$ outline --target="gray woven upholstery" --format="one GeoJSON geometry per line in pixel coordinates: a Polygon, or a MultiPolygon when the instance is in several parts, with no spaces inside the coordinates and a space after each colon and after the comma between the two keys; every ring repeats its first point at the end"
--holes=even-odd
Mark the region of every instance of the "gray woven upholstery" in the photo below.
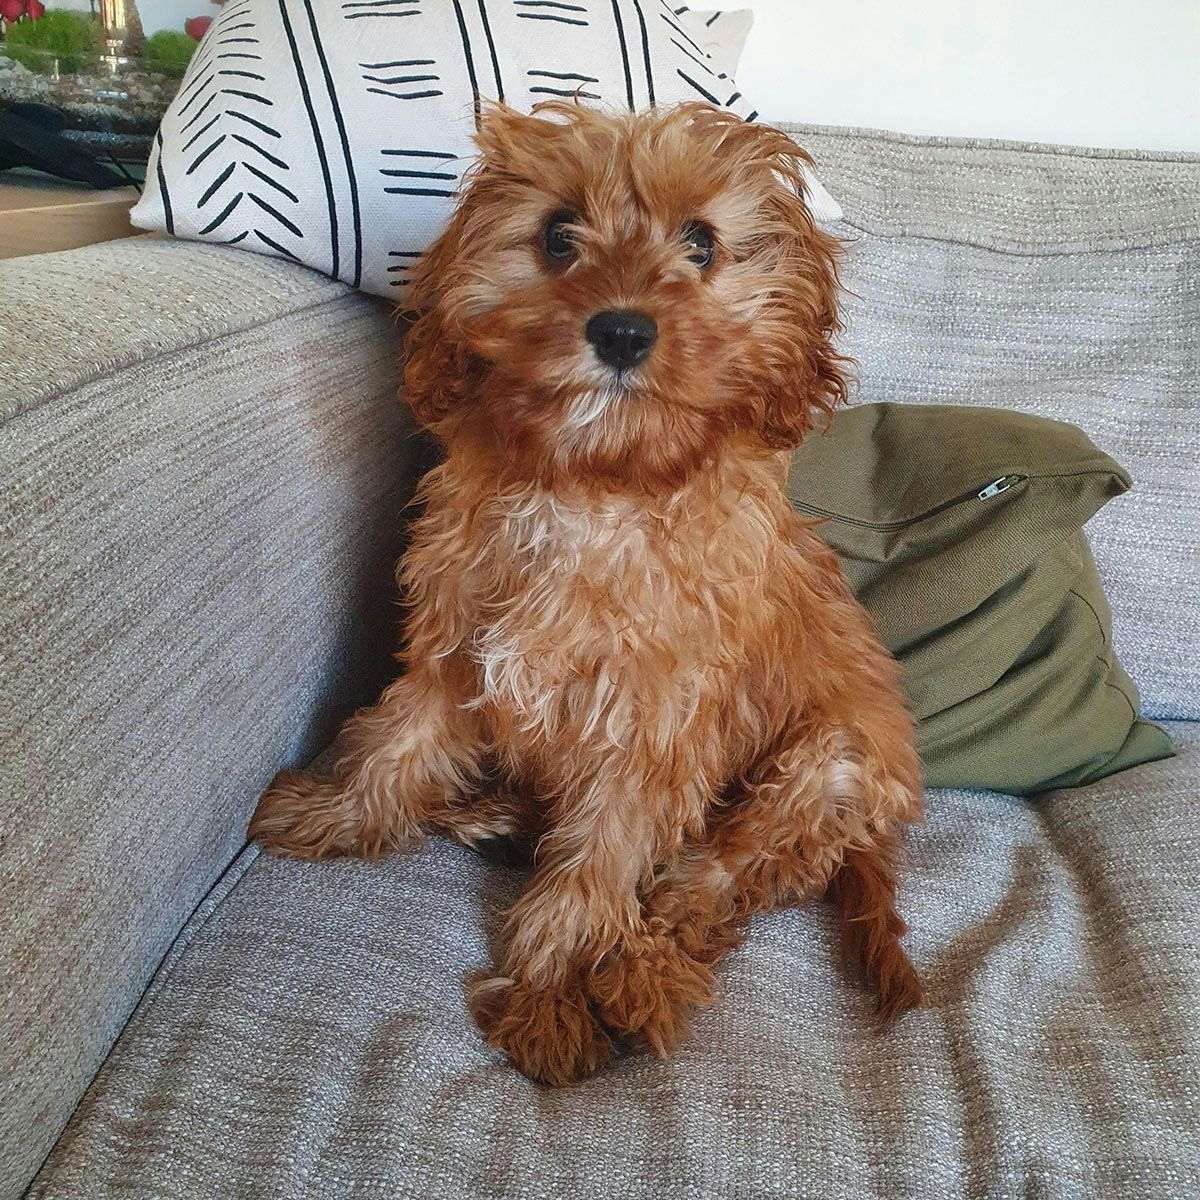
{"type": "MultiPolygon", "coordinates": [[[[721,999],[671,1061],[637,1057],[562,1093],[535,1089],[481,1047],[462,1009],[461,975],[481,966],[516,879],[440,842],[420,857],[308,867],[243,856],[200,907],[32,1189],[47,1200],[136,1198],[647,1197],[1188,1197],[1200,1194],[1200,846],[1198,726],[1174,725],[1182,755],[1031,806],[991,794],[936,793],[903,888],[913,953],[929,981],[931,1006],[883,1036],[835,963],[830,915],[822,906],[763,919],[726,971],[721,999]]],[[[190,246],[130,242],[56,257],[50,294],[38,266],[7,265],[0,287],[19,286],[40,349],[1,344],[0,405],[22,414],[3,429],[6,517],[16,538],[0,565],[5,662],[0,727],[9,797],[0,919],[10,975],[0,1056],[1,1200],[18,1194],[186,914],[236,852],[257,791],[274,766],[314,747],[381,658],[359,628],[370,597],[383,598],[406,462],[390,391],[395,340],[387,317],[328,282],[255,257],[190,246]],[[85,297],[114,295],[118,315],[96,332],[85,297]],[[42,383],[53,330],[66,330],[58,383],[42,383]]],[[[1113,602],[1116,647],[1152,716],[1200,717],[1200,359],[1200,158],[1084,153],[800,129],[846,213],[849,349],[861,361],[862,399],[997,404],[1075,421],[1133,472],[1137,486],[1087,527],[1113,602]]]]}
{"type": "Polygon", "coordinates": [[[486,965],[502,909],[516,897],[516,878],[439,839],[418,856],[302,867],[259,856],[165,967],[31,1195],[39,1200],[238,1196],[295,1200],[541,1200],[732,1200],[927,1197],[1181,1200],[1200,1193],[1200,997],[1196,819],[1181,839],[1180,820],[1200,784],[1200,725],[1176,727],[1182,756],[1047,799],[1038,807],[988,793],[934,793],[903,884],[902,908],[913,929],[907,942],[928,983],[929,1007],[878,1033],[870,999],[841,976],[831,909],[822,905],[761,918],[724,970],[719,1001],[670,1060],[632,1056],[589,1082],[556,1092],[528,1083],[482,1043],[464,1011],[462,977],[486,965]]]}
{"type": "Polygon", "coordinates": [[[822,180],[843,205],[846,227],[889,238],[912,237],[969,245],[1015,254],[1052,255],[1124,250],[1200,239],[1200,211],[1196,204],[1200,154],[1088,149],[987,139],[939,138],[817,125],[787,124],[783,126],[816,158],[822,180]]]}
{"type": "Polygon", "coordinates": [[[278,766],[315,752],[352,707],[370,697],[395,634],[388,587],[408,481],[403,407],[395,402],[397,341],[389,313],[319,277],[254,256],[145,240],[0,263],[4,313],[20,319],[0,335],[0,507],[4,544],[0,562],[0,774],[3,873],[0,877],[0,1146],[0,1197],[19,1191],[48,1151],[181,925],[240,847],[256,794],[278,766]]]}

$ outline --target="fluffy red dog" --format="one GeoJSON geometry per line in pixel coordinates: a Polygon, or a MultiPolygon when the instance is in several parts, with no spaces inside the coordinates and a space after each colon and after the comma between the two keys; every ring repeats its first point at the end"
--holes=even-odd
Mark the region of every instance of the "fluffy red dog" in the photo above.
{"type": "Polygon", "coordinates": [[[662,1053],[676,1042],[691,1007],[710,998],[715,961],[736,939],[747,915],[831,892],[840,904],[845,943],[890,1016],[919,1002],[919,981],[898,940],[905,928],[894,907],[898,831],[921,814],[920,770],[894,666],[844,582],[834,556],[790,507],[780,488],[780,457],[846,394],[843,363],[829,341],[837,326],[837,242],[815,227],[803,201],[800,149],[784,134],[700,105],[617,118],[567,104],[548,104],[529,117],[499,107],[487,116],[479,139],[483,159],[448,230],[423,258],[413,295],[420,317],[409,335],[404,397],[448,453],[422,486],[426,506],[400,570],[410,603],[403,676],[346,726],[332,780],[284,772],[262,799],[250,831],[271,851],[295,856],[374,855],[413,844],[431,827],[470,843],[505,835],[536,843],[536,873],[509,916],[499,969],[471,990],[471,1009],[486,1038],[531,1077],[558,1084],[595,1070],[611,1052],[610,1034],[641,1036],[662,1053]]]}

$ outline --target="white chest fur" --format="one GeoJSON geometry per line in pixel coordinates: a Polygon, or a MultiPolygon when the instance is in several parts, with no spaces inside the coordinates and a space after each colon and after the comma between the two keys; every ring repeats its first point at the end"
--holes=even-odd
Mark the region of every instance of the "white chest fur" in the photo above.
{"type": "Polygon", "coordinates": [[[645,730],[668,712],[676,734],[723,666],[737,657],[729,635],[734,612],[722,579],[731,566],[743,590],[747,574],[764,568],[768,539],[764,521],[741,512],[691,511],[680,502],[658,511],[624,496],[574,502],[534,489],[495,500],[488,515],[488,587],[476,597],[474,655],[481,669],[477,705],[495,710],[508,728],[548,737],[600,735],[620,746],[632,726],[645,730]]]}

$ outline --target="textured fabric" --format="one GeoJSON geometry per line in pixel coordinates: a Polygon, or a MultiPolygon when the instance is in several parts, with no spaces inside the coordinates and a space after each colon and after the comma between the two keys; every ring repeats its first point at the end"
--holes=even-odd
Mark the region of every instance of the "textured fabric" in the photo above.
{"type": "Polygon", "coordinates": [[[879,237],[933,239],[1019,254],[1072,254],[1166,245],[1200,238],[1200,209],[1195,201],[1200,184],[1200,154],[1083,148],[987,139],[923,137],[880,131],[785,123],[784,127],[816,158],[820,173],[841,201],[847,227],[879,237]]]}
{"type": "Polygon", "coordinates": [[[346,287],[302,268],[278,263],[264,270],[262,262],[225,249],[149,237],[94,245],[83,249],[7,260],[0,267],[0,289],[6,303],[0,307],[0,423],[70,389],[144,360],[268,323],[302,308],[331,303],[348,294],[346,287]]]}
{"type": "Polygon", "coordinates": [[[840,231],[851,243],[845,266],[847,328],[842,347],[859,361],[860,400],[987,405],[1070,421],[1129,470],[1134,490],[1104,508],[1087,530],[1113,611],[1115,648],[1152,717],[1200,718],[1200,312],[1200,156],[1072,151],[790,126],[795,137],[815,154],[820,172],[846,210],[840,231]]]}
{"type": "MultiPolygon", "coordinates": [[[[595,1082],[559,1094],[533,1090],[480,1048],[463,1014],[458,973],[481,965],[514,881],[447,847],[377,867],[255,864],[172,959],[38,1185],[50,1197],[385,1196],[780,1196],[1182,1197],[1200,1193],[1197,1034],[1197,729],[1173,728],[1182,755],[1028,807],[995,795],[937,795],[903,899],[936,1006],[880,1040],[867,1002],[835,974],[830,917],[821,907],[765,919],[727,972],[723,999],[673,1061],[631,1060],[595,1082]]],[[[137,243],[149,280],[118,267],[111,246],[6,265],[30,278],[11,307],[33,347],[0,343],[0,364],[17,362],[24,384],[0,367],[3,403],[26,408],[25,388],[60,405],[53,444],[28,477],[58,494],[33,516],[59,531],[105,518],[116,465],[175,472],[217,450],[200,436],[144,462],[130,448],[160,445],[183,417],[126,432],[130,412],[153,420],[188,370],[229,343],[226,448],[255,435],[254,387],[273,420],[345,394],[335,436],[323,421],[287,429],[298,473],[265,528],[232,521],[269,564],[262,596],[222,588],[207,609],[212,583],[176,568],[196,520],[223,521],[154,491],[131,554],[154,554],[166,569],[143,589],[142,605],[177,605],[173,623],[138,634],[143,609],[91,593],[91,619],[120,631],[118,667],[175,647],[158,706],[142,705],[144,679],[106,687],[113,719],[69,764],[81,780],[30,811],[30,783],[5,756],[19,820],[8,825],[0,937],[11,962],[0,1065],[4,1198],[54,1133],[71,1090],[52,1081],[87,1077],[134,986],[93,1020],[75,995],[120,990],[127,938],[148,966],[187,906],[236,845],[271,755],[285,758],[327,693],[295,687],[282,711],[257,654],[288,655],[266,615],[285,602],[320,646],[360,647],[353,617],[372,534],[346,550],[372,468],[314,477],[306,453],[397,454],[387,434],[374,447],[356,422],[375,413],[377,368],[345,361],[336,339],[363,303],[317,276],[228,251],[137,243]],[[240,721],[194,704],[193,646],[212,645],[237,697],[256,687],[240,721]],[[113,366],[128,378],[120,416],[72,436],[62,422],[103,387],[113,366]],[[273,342],[280,324],[285,361],[232,353],[246,337],[273,342]],[[275,559],[334,554],[284,584],[275,559]],[[177,643],[177,628],[199,619],[225,636],[177,643]],[[86,436],[92,455],[68,475],[56,466],[86,436]],[[149,379],[131,370],[161,344],[163,361],[149,379]],[[51,345],[66,383],[41,387],[51,345]],[[313,580],[348,593],[308,607],[313,580]],[[213,345],[170,355],[206,327],[213,345]],[[36,272],[44,262],[56,281],[43,299],[36,272]],[[106,769],[107,817],[92,803],[106,769]],[[82,838],[71,808],[92,815],[82,838]]],[[[850,348],[862,361],[863,399],[993,404],[1070,419],[1133,471],[1136,487],[1088,525],[1114,602],[1118,648],[1152,711],[1196,711],[1197,561],[1197,162],[1178,156],[1096,155],[812,131],[800,135],[848,199],[850,348]]],[[[105,646],[71,617],[78,659],[51,657],[17,714],[54,705],[86,668],[111,684],[105,646]]],[[[45,621],[74,595],[54,555],[11,562],[7,543],[0,570],[46,587],[45,621]]],[[[258,462],[202,493],[274,482],[258,462]]],[[[110,538],[80,564],[129,566],[110,538]]],[[[215,401],[183,393],[219,439],[215,401]]],[[[45,653],[24,634],[14,645],[25,656],[45,653]]]]}
{"type": "Polygon", "coordinates": [[[1009,411],[944,405],[874,404],[840,410],[822,435],[807,439],[793,455],[786,490],[791,500],[833,550],[883,642],[897,657],[918,724],[917,741],[929,786],[980,787],[1020,795],[1088,782],[1172,752],[1166,734],[1138,718],[1138,693],[1112,652],[1110,611],[1081,527],[1101,506],[1130,487],[1128,475],[1074,426],[1009,411]]]}
{"type": "MultiPolygon", "coordinates": [[[[721,35],[693,13],[675,15],[665,0],[613,0],[603,3],[561,3],[544,0],[428,0],[361,0],[315,6],[305,0],[232,0],[210,26],[162,123],[148,166],[145,192],[130,217],[135,225],[299,261],[369,292],[402,301],[413,261],[441,231],[453,209],[463,172],[473,163],[479,95],[526,111],[542,100],[577,96],[581,101],[622,110],[706,99],[743,118],[757,115],[728,72],[718,67],[696,38],[721,35]]],[[[814,181],[813,198],[824,217],[840,212],[814,181]]]]}
{"type": "Polygon", "coordinates": [[[749,9],[726,11],[694,11],[685,6],[674,7],[674,15],[682,20],[690,19],[688,27],[697,44],[712,60],[711,65],[714,70],[735,76],[749,35],[753,27],[754,13],[749,9]]]}
{"type": "Polygon", "coordinates": [[[1095,1200],[1100,1197],[1176,1200],[1200,1194],[1200,932],[1196,926],[1200,726],[1175,727],[1182,755],[1030,806],[991,793],[934,793],[902,882],[901,909],[913,928],[906,942],[927,982],[928,1006],[880,1033],[868,997],[842,978],[831,910],[822,904],[756,919],[748,943],[722,967],[720,997],[671,1059],[631,1056],[587,1083],[554,1092],[528,1083],[481,1043],[464,1010],[462,976],[485,966],[517,878],[437,839],[420,856],[311,866],[259,858],[160,976],[30,1195],[37,1200],[205,1200],[216,1195],[295,1200],[480,1199],[764,1200],[768,1197],[1095,1200]]]}
{"type": "Polygon", "coordinates": [[[4,312],[21,320],[0,336],[0,358],[17,365],[0,376],[7,421],[0,428],[0,764],[0,975],[0,1197],[17,1195],[48,1151],[183,922],[241,846],[255,796],[278,766],[314,752],[353,705],[370,698],[395,637],[388,581],[399,543],[407,480],[404,409],[394,400],[398,341],[391,317],[362,296],[264,259],[139,240],[0,265],[4,312]]]}

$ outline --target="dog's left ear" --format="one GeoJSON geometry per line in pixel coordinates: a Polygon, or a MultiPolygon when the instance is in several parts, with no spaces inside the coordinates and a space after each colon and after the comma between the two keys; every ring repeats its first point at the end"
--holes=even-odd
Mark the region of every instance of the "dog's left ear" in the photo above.
{"type": "Polygon", "coordinates": [[[848,398],[850,360],[836,351],[832,339],[840,329],[838,264],[842,253],[841,243],[816,225],[805,200],[804,168],[813,160],[787,134],[767,126],[742,125],[731,140],[755,167],[755,175],[764,182],[755,252],[763,273],[761,306],[753,323],[759,361],[750,365],[756,391],[757,422],[764,444],[773,449],[792,449],[814,426],[816,412],[829,413],[848,398]]]}

